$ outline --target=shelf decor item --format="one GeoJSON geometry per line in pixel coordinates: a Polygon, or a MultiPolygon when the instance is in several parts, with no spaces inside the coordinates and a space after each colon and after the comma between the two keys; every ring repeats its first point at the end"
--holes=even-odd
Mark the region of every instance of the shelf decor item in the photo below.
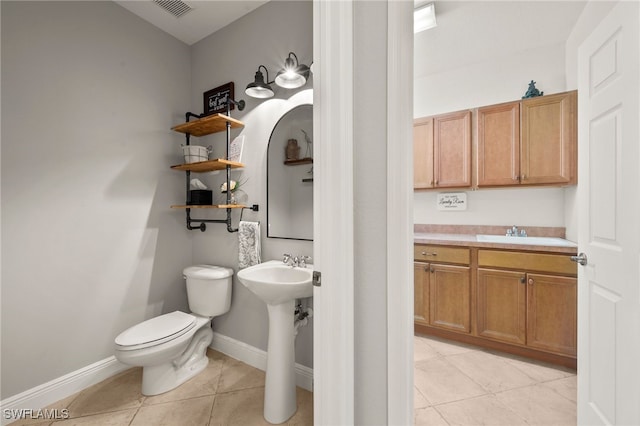
{"type": "Polygon", "coordinates": [[[234,102],[228,102],[234,99],[234,84],[232,81],[203,93],[203,116],[207,116],[216,113],[225,113],[227,110],[227,106],[231,110],[235,109],[234,102]]]}

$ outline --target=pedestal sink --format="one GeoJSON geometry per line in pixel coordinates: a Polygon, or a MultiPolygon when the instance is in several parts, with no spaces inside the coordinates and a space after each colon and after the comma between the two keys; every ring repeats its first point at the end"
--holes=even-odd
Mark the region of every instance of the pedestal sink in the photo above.
{"type": "Polygon", "coordinates": [[[294,345],[294,319],[295,299],[311,297],[313,293],[312,278],[313,271],[311,267],[292,267],[285,264],[281,261],[273,260],[240,270],[237,275],[241,283],[267,304],[269,323],[264,409],[264,417],[268,422],[276,424],[284,422],[294,414],[296,410],[295,362],[294,345]]]}

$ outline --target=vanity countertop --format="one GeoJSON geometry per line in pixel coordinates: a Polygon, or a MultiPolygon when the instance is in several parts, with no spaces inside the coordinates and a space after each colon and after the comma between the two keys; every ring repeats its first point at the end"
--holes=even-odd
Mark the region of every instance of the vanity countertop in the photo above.
{"type": "MultiPolygon", "coordinates": [[[[491,230],[486,227],[477,227],[471,228],[467,226],[455,227],[462,231],[467,233],[462,233],[450,232],[458,229],[453,229],[449,226],[443,226],[433,225],[429,226],[421,225],[415,225],[414,230],[414,244],[431,244],[482,248],[516,250],[521,251],[544,252],[567,254],[575,255],[577,252],[577,246],[570,244],[573,242],[567,241],[568,246],[556,245],[542,245],[479,241],[477,235],[480,234],[501,235],[497,229],[502,230],[506,227],[491,227],[491,230]],[[468,231],[476,231],[474,234],[468,231]]],[[[560,238],[564,238],[564,229],[561,231],[556,228],[548,228],[548,230],[543,228],[530,228],[535,236],[560,238]]]]}

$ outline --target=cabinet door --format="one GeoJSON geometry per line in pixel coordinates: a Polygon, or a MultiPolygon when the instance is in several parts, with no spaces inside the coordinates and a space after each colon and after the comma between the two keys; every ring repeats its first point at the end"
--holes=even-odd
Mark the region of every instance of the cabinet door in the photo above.
{"type": "Polygon", "coordinates": [[[534,184],[575,183],[576,145],[576,91],[553,95],[543,96],[521,101],[521,184],[534,184]]]}
{"type": "Polygon", "coordinates": [[[484,337],[511,343],[522,344],[526,343],[525,335],[526,331],[526,274],[523,272],[505,271],[479,268],[477,276],[477,319],[478,335],[484,337]]]}
{"type": "Polygon", "coordinates": [[[470,333],[470,268],[468,267],[431,264],[430,269],[429,290],[430,303],[429,318],[430,325],[460,332],[470,333]]]}
{"type": "Polygon", "coordinates": [[[428,263],[414,262],[414,322],[421,324],[428,325],[429,311],[429,279],[430,275],[428,263]]]}
{"type": "Polygon", "coordinates": [[[471,111],[463,111],[434,117],[434,185],[439,188],[450,187],[471,187],[471,111]]]}
{"type": "Polygon", "coordinates": [[[414,165],[414,189],[425,189],[434,187],[433,160],[433,118],[424,118],[415,120],[413,129],[414,143],[413,159],[414,165]]]}
{"type": "Polygon", "coordinates": [[[478,109],[477,186],[495,186],[518,185],[520,177],[520,102],[513,102],[478,109]]]}
{"type": "Polygon", "coordinates": [[[532,347],[575,356],[577,339],[577,321],[576,278],[537,274],[527,274],[527,345],[532,347]]]}

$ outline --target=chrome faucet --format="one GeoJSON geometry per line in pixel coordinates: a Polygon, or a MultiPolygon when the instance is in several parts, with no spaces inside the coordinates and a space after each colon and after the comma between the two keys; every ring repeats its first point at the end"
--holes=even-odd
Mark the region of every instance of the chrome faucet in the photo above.
{"type": "Polygon", "coordinates": [[[527,234],[525,230],[523,229],[518,230],[517,226],[514,225],[514,226],[506,231],[506,236],[514,236],[527,237],[527,234]]]}
{"type": "Polygon", "coordinates": [[[294,267],[299,267],[306,268],[306,262],[312,259],[311,258],[310,256],[296,256],[294,257],[290,254],[284,254],[283,257],[283,263],[284,263],[289,266],[294,267]]]}

